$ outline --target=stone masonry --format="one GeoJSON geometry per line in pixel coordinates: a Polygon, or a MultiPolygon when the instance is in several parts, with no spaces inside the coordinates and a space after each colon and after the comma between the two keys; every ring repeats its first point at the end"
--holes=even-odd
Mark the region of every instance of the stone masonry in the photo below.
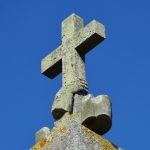
{"type": "Polygon", "coordinates": [[[102,137],[104,133],[108,132],[111,127],[112,123],[112,111],[111,104],[109,96],[105,95],[100,95],[96,97],[88,93],[88,84],[86,80],[85,71],[85,54],[105,39],[105,27],[100,23],[94,20],[84,27],[83,19],[76,15],[72,14],[62,22],[62,44],[51,53],[42,60],[41,67],[42,73],[48,77],[52,79],[62,72],[62,86],[60,90],[56,94],[52,108],[52,114],[55,120],[55,124],[52,130],[46,127],[43,128],[36,133],[36,145],[32,147],[32,150],[116,150],[121,149],[102,137]]]}

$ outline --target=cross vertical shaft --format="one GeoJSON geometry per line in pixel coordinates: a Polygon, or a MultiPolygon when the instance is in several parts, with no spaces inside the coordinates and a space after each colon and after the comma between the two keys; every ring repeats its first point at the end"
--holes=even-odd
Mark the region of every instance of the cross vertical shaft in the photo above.
{"type": "Polygon", "coordinates": [[[74,86],[80,83],[80,86],[85,83],[86,85],[85,72],[85,68],[84,55],[82,55],[75,49],[77,41],[76,34],[77,33],[83,28],[83,19],[78,16],[77,16],[74,14],[73,14],[63,21],[62,26],[62,54],[63,52],[62,59],[62,69],[63,77],[62,81],[63,83],[62,85],[63,87],[68,86],[74,86]]]}

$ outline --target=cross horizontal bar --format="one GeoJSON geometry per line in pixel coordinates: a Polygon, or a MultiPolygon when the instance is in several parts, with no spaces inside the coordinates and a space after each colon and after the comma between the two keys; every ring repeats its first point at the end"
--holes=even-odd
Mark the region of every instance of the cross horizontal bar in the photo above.
{"type": "Polygon", "coordinates": [[[41,70],[42,74],[43,74],[52,79],[60,73],[62,72],[62,49],[61,47],[63,46],[60,46],[56,49],[42,60],[41,65],[41,70]]]}
{"type": "Polygon", "coordinates": [[[79,53],[84,55],[106,38],[105,33],[105,27],[100,23],[94,20],[91,22],[85,27],[80,30],[78,34],[77,32],[78,39],[77,37],[78,40],[76,42],[76,49],[79,53]]]}
{"type": "MultiPolygon", "coordinates": [[[[94,20],[85,27],[80,29],[78,32],[74,33],[74,35],[73,37],[75,42],[74,45],[76,47],[74,47],[79,53],[79,54],[83,56],[88,52],[102,41],[105,39],[105,27],[100,23],[94,20]]],[[[52,79],[58,75],[58,74],[62,72],[62,45],[59,46],[59,47],[43,59],[41,63],[41,70],[42,74],[43,74],[52,79]]]]}

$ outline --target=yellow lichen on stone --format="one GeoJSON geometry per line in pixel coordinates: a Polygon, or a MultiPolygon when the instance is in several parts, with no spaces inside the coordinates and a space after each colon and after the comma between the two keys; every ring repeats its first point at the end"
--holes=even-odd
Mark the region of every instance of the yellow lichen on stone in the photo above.
{"type": "Polygon", "coordinates": [[[104,139],[102,141],[102,146],[103,150],[117,150],[111,143],[104,139]]]}
{"type": "Polygon", "coordinates": [[[53,130],[53,132],[51,134],[51,138],[52,142],[54,139],[55,141],[56,135],[57,134],[55,130],[53,130]]]}
{"type": "Polygon", "coordinates": [[[91,136],[91,133],[89,129],[83,126],[81,127],[84,132],[84,135],[87,136],[91,136]]]}
{"type": "Polygon", "coordinates": [[[70,119],[75,119],[77,117],[73,114],[69,114],[68,117],[70,119]]]}
{"type": "Polygon", "coordinates": [[[87,128],[83,126],[82,127],[83,132],[84,130],[84,135],[89,137],[90,136],[94,137],[91,139],[93,143],[98,142],[102,143],[102,150],[117,150],[109,141],[105,139],[101,136],[92,131],[91,131],[87,128]]]}
{"type": "Polygon", "coordinates": [[[116,150],[116,149],[109,141],[105,139],[101,136],[95,133],[94,134],[95,140],[100,141],[102,144],[102,149],[105,150],[116,150]]]}
{"type": "Polygon", "coordinates": [[[95,141],[102,141],[103,139],[101,136],[95,133],[94,134],[95,141]]]}
{"type": "Polygon", "coordinates": [[[47,139],[43,139],[45,140],[39,141],[34,147],[33,145],[32,150],[38,150],[46,145],[47,141],[47,139]]]}
{"type": "Polygon", "coordinates": [[[63,126],[63,127],[58,129],[58,131],[62,134],[67,132],[68,128],[67,126],[63,126]]]}

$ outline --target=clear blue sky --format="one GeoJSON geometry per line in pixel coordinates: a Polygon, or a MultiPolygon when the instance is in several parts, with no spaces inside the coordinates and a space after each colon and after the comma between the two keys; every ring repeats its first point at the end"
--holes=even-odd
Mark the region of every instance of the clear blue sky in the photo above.
{"type": "Polygon", "coordinates": [[[61,21],[72,13],[76,13],[85,19],[85,25],[93,19],[100,21],[106,26],[106,31],[107,39],[86,56],[86,61],[87,79],[89,83],[89,91],[95,95],[104,94],[108,94],[111,98],[113,105],[113,124],[112,129],[104,136],[109,140],[127,150],[146,150],[149,145],[150,111],[150,22],[150,4],[149,0],[127,0],[123,1],[119,0],[112,1],[100,0],[68,0],[70,1],[62,0],[0,0],[0,66],[1,70],[0,77],[0,150],[28,150],[34,143],[34,136],[35,132],[44,126],[53,127],[53,119],[50,110],[55,94],[61,86],[61,75],[52,81],[40,73],[40,63],[41,59],[57,47],[61,42],[61,21]]]}

